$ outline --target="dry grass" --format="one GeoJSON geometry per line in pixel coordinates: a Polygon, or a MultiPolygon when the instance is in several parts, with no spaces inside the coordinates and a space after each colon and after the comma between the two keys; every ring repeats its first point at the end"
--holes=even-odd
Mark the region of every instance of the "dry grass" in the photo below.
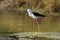
{"type": "MultiPolygon", "coordinates": [[[[22,7],[27,9],[28,8],[37,9],[41,9],[45,11],[46,12],[51,12],[49,13],[55,12],[59,12],[60,10],[60,0],[13,0],[13,4],[14,5],[10,4],[13,5],[8,7],[15,8],[21,8],[22,7]]],[[[8,1],[8,3],[9,3],[9,2],[8,1]]]]}
{"type": "Polygon", "coordinates": [[[41,9],[45,11],[52,12],[56,12],[60,11],[60,0],[16,0],[19,5],[17,6],[27,8],[37,9],[41,9]]]}

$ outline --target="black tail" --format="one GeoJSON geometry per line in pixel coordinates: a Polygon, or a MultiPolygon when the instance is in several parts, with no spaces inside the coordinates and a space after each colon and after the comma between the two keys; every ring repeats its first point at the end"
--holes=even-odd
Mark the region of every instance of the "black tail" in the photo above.
{"type": "Polygon", "coordinates": [[[41,14],[40,16],[42,17],[46,17],[46,16],[41,14]]]}

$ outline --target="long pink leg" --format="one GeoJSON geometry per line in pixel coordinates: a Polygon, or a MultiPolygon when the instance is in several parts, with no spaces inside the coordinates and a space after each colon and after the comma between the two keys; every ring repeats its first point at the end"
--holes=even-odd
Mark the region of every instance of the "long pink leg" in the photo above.
{"type": "Polygon", "coordinates": [[[39,24],[38,19],[35,19],[35,23],[37,26],[38,28],[39,26],[39,24]]]}
{"type": "MultiPolygon", "coordinates": [[[[36,19],[36,23],[38,28],[38,32],[39,34],[40,30],[39,28],[40,28],[39,24],[38,19],[36,19]]],[[[38,40],[40,40],[39,37],[38,40]]]]}
{"type": "MultiPolygon", "coordinates": [[[[34,26],[36,27],[37,25],[38,29],[38,32],[40,32],[39,28],[39,24],[38,19],[34,19],[34,26]]],[[[37,39],[39,40],[39,38],[37,39]]],[[[34,30],[33,31],[34,33],[34,30]]]]}

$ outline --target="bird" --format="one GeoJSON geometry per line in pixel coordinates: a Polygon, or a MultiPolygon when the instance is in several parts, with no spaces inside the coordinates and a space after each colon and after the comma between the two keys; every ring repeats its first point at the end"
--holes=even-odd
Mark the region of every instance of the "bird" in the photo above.
{"type": "MultiPolygon", "coordinates": [[[[43,17],[44,17],[46,16],[37,12],[33,12],[31,9],[27,9],[27,12],[30,17],[34,19],[34,21],[36,24],[36,25],[34,24],[35,27],[37,25],[38,29],[38,32],[40,32],[40,28],[39,30],[40,27],[38,22],[38,18],[43,17]]],[[[34,30],[33,31],[34,33],[34,30]]]]}
{"type": "Polygon", "coordinates": [[[30,9],[27,9],[28,15],[34,19],[36,19],[41,17],[45,17],[45,15],[40,14],[36,12],[34,12],[30,9]]]}
{"type": "Polygon", "coordinates": [[[46,16],[37,12],[33,12],[31,9],[27,9],[27,12],[29,16],[35,20],[35,22],[38,26],[39,28],[38,18],[43,17],[44,17],[46,16]]]}
{"type": "Polygon", "coordinates": [[[45,15],[35,12],[34,13],[31,9],[27,9],[28,15],[34,19],[35,19],[36,22],[37,20],[37,19],[41,17],[45,17],[45,15]]]}
{"type": "Polygon", "coordinates": [[[30,17],[34,19],[34,24],[35,22],[34,26],[36,26],[37,24],[38,30],[39,32],[40,25],[39,27],[38,18],[43,17],[44,17],[46,16],[37,12],[33,12],[31,9],[27,9],[27,12],[30,17]]]}

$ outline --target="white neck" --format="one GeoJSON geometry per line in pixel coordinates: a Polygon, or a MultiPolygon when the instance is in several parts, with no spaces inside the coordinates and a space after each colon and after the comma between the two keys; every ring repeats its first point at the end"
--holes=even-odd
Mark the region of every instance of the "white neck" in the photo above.
{"type": "Polygon", "coordinates": [[[29,11],[28,14],[31,15],[32,13],[32,11],[29,11]]]}

